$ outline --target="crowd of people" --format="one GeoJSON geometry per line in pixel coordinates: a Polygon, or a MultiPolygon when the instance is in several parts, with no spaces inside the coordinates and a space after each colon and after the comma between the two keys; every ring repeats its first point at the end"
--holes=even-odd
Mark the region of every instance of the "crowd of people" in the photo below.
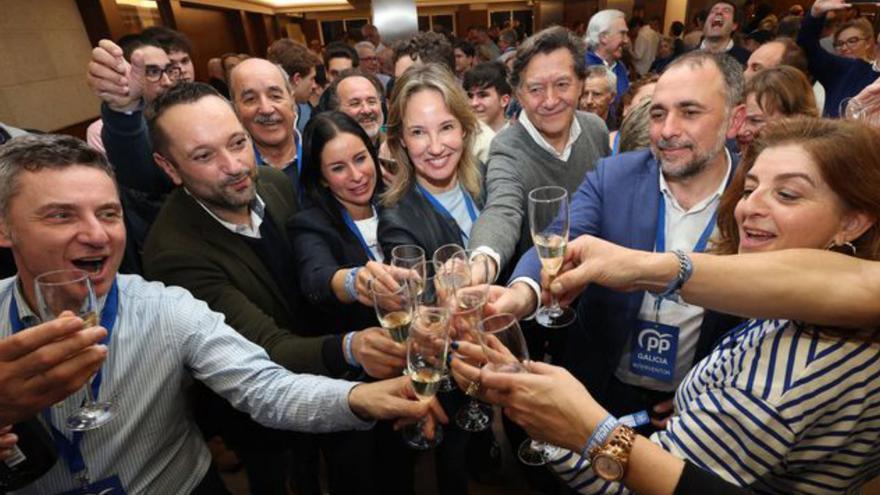
{"type": "MultiPolygon", "coordinates": [[[[54,467],[11,494],[89,493],[111,488],[130,493],[229,493],[216,469],[223,449],[234,453],[254,494],[313,493],[415,493],[417,451],[406,447],[396,430],[417,421],[432,442],[438,494],[467,494],[470,481],[498,468],[498,442],[488,420],[462,423],[457,418],[503,411],[504,436],[515,449],[527,437],[546,443],[538,466],[518,466],[532,493],[850,493],[880,475],[880,129],[880,68],[872,23],[843,0],[820,0],[775,14],[770,7],[721,0],[663,35],[660,22],[605,9],[569,28],[554,25],[531,35],[515,22],[498,31],[474,26],[463,37],[427,31],[388,44],[372,24],[325,45],[278,39],[262,54],[224,54],[207,62],[208,84],[196,81],[192,45],[184,33],[161,27],[97,43],[87,64],[87,81],[102,107],[85,140],[0,126],[0,245],[11,252],[10,277],[0,281],[0,312],[10,316],[0,327],[0,455],[7,466],[22,456],[16,426],[36,418],[59,455],[54,467]],[[383,328],[376,293],[402,291],[398,252],[415,246],[427,257],[459,245],[470,274],[457,288],[487,285],[482,316],[511,315],[529,350],[522,373],[503,373],[491,364],[498,340],[488,333],[452,331],[449,369],[455,385],[425,401],[411,386],[407,344],[383,328]],[[57,269],[86,270],[100,304],[100,326],[69,313],[43,321],[34,279],[57,269]],[[549,271],[535,248],[529,194],[546,185],[561,188],[571,200],[565,249],[558,273],[549,271]],[[118,411],[109,424],[83,433],[64,432],[63,419],[82,404],[85,383],[118,411]],[[545,329],[534,319],[539,307],[557,298],[578,317],[563,329],[545,329]]],[[[427,264],[420,287],[439,278],[448,265],[427,264]]]]}

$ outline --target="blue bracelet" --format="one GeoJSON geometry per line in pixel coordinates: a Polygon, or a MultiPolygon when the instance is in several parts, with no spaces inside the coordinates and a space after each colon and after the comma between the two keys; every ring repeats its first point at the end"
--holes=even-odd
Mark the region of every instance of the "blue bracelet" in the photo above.
{"type": "Polygon", "coordinates": [[[363,367],[357,361],[353,354],[352,349],[352,343],[355,332],[350,332],[343,337],[343,343],[344,359],[350,366],[359,368],[363,367]]]}
{"type": "Polygon", "coordinates": [[[358,267],[349,271],[346,276],[344,284],[344,288],[347,294],[352,300],[356,301],[358,298],[358,292],[357,288],[356,283],[357,276],[362,267],[358,267]]]}
{"type": "Polygon", "coordinates": [[[589,459],[590,452],[599,446],[604,445],[610,435],[619,425],[618,419],[609,413],[595,428],[580,454],[581,458],[576,465],[575,469],[580,471],[581,465],[589,459]]]}

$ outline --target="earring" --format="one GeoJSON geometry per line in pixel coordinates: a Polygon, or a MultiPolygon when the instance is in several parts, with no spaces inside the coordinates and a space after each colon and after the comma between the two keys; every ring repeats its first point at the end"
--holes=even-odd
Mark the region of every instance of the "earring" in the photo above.
{"type": "Polygon", "coordinates": [[[851,242],[847,241],[842,244],[842,245],[847,247],[851,249],[853,257],[854,256],[855,256],[857,252],[857,250],[856,248],[851,242]]]}

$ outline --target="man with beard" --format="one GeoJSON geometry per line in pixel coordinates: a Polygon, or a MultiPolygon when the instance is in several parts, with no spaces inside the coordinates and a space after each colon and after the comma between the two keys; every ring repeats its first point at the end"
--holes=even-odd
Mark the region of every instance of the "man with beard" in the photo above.
{"type": "MultiPolygon", "coordinates": [[[[229,105],[209,86],[199,83],[183,83],[156,101],[148,114],[155,161],[178,187],[170,194],[147,239],[144,254],[145,274],[151,279],[186,288],[226,318],[227,323],[245,337],[265,349],[272,361],[293,371],[339,377],[360,375],[360,369],[347,365],[342,335],[320,335],[334,330],[309,327],[308,308],[302,301],[295,279],[291,244],[286,234],[285,221],[298,209],[293,186],[285,174],[270,166],[256,166],[255,151],[266,148],[258,142],[254,147],[229,105]]],[[[225,442],[241,456],[248,471],[252,493],[283,493],[283,449],[291,446],[290,436],[260,427],[217,400],[216,396],[204,395],[201,403],[211,405],[211,415],[218,419],[225,442]]],[[[233,78],[233,90],[246,106],[237,112],[257,121],[252,125],[269,127],[264,140],[276,137],[275,123],[266,124],[278,109],[273,105],[280,97],[284,79],[277,67],[266,61],[262,64],[250,64],[249,75],[259,74],[264,66],[268,72],[265,85],[247,82],[240,74],[233,78]],[[251,98],[262,100],[259,111],[248,114],[251,98]]],[[[379,332],[381,328],[356,333],[353,352],[360,351],[362,333],[379,332]]],[[[360,361],[370,370],[373,363],[360,361]]],[[[370,355],[381,359],[381,351],[370,355]]]]}
{"type": "Polygon", "coordinates": [[[384,122],[384,116],[383,105],[384,95],[382,83],[372,75],[364,72],[359,69],[350,69],[339,74],[328,90],[330,94],[328,102],[330,110],[338,110],[348,115],[357,121],[367,134],[377,151],[378,151],[383,139],[381,129],[384,122]]]}
{"type": "MultiPolygon", "coordinates": [[[[735,171],[736,161],[725,148],[725,139],[734,137],[742,117],[743,76],[741,66],[729,56],[693,51],[673,61],[657,82],[650,111],[651,149],[625,153],[600,160],[595,170],[589,173],[572,199],[570,238],[587,233],[620,245],[643,250],[696,252],[704,250],[715,226],[715,213],[721,194],[735,171]]],[[[671,398],[676,386],[693,364],[710,350],[717,337],[734,323],[728,318],[679,301],[665,300],[646,292],[620,293],[592,285],[579,299],[577,323],[569,333],[562,364],[590,388],[596,399],[617,417],[639,412],[635,421],[646,427],[661,428],[671,410],[671,398]],[[663,353],[645,343],[663,341],[663,353]],[[651,417],[651,426],[644,423],[651,417]]],[[[494,309],[525,316],[534,312],[540,299],[541,264],[533,248],[520,261],[513,276],[514,282],[496,302],[494,309]]]]}
{"type": "Polygon", "coordinates": [[[715,3],[710,10],[704,26],[704,38],[700,45],[700,50],[712,53],[725,53],[731,56],[745,66],[750,55],[749,51],[734,44],[733,34],[739,26],[736,20],[737,8],[735,4],[727,1],[715,3]]]}

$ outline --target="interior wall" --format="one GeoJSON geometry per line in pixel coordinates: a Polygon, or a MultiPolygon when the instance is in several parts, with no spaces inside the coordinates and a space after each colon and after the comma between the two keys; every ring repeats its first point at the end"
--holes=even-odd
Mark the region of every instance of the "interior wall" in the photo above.
{"type": "MultiPolygon", "coordinates": [[[[196,71],[196,80],[207,81],[207,61],[213,57],[218,57],[224,53],[231,52],[242,52],[247,50],[247,45],[236,39],[236,29],[241,32],[241,20],[237,26],[232,21],[229,11],[224,11],[198,7],[192,4],[188,4],[175,8],[174,13],[177,28],[188,36],[192,42],[193,48],[193,60],[196,71]]],[[[234,15],[239,15],[239,11],[234,11],[234,15]]]]}
{"type": "Polygon", "coordinates": [[[0,89],[0,121],[17,127],[54,131],[97,117],[99,113],[99,101],[88,88],[84,76],[86,64],[90,57],[91,45],[78,10],[75,0],[0,0],[0,89]]]}
{"type": "Polygon", "coordinates": [[[567,0],[564,5],[564,21],[567,26],[571,26],[575,23],[579,21],[587,22],[599,9],[599,0],[567,0]]]}

